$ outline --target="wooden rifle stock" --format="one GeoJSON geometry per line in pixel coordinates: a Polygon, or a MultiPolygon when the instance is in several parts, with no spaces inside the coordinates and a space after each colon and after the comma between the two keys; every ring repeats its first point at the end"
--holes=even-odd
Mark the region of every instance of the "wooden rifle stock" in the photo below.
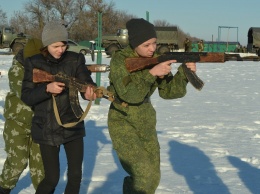
{"type": "Polygon", "coordinates": [[[105,72],[110,71],[110,69],[109,65],[103,64],[86,64],[87,69],[92,72],[105,72]]]}
{"type": "MultiPolygon", "coordinates": [[[[228,54],[221,52],[209,52],[211,53],[203,52],[169,52],[159,56],[160,57],[152,58],[144,58],[140,57],[132,58],[127,58],[125,62],[126,62],[126,68],[129,72],[133,72],[141,70],[148,68],[151,68],[159,63],[170,60],[176,60],[178,64],[179,63],[195,62],[206,63],[223,63],[227,61],[259,61],[259,57],[258,56],[254,56],[242,57],[238,54],[228,54]]],[[[193,72],[188,68],[186,68],[186,65],[182,65],[186,76],[190,82],[196,89],[201,90],[204,85],[204,82],[197,76],[195,72],[193,72]]]]}

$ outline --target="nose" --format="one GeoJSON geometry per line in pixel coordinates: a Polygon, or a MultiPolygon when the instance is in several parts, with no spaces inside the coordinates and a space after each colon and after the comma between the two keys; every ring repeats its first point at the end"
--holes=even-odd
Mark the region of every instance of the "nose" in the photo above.
{"type": "Polygon", "coordinates": [[[151,44],[149,48],[151,52],[152,50],[154,52],[156,49],[156,44],[151,44]]]}
{"type": "Polygon", "coordinates": [[[58,50],[59,52],[63,52],[63,48],[62,47],[58,47],[58,50]]]}

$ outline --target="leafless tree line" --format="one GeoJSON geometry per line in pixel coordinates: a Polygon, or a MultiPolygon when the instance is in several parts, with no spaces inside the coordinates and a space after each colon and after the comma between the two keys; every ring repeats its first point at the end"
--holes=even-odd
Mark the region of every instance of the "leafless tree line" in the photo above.
{"type": "MultiPolygon", "coordinates": [[[[125,28],[125,24],[129,19],[138,17],[137,16],[130,14],[123,10],[116,10],[114,1],[107,3],[102,0],[30,0],[25,3],[23,9],[14,13],[11,19],[7,20],[8,19],[5,12],[0,8],[0,26],[8,25],[13,27],[16,32],[22,32],[37,38],[40,38],[43,27],[47,21],[60,19],[64,20],[68,26],[69,38],[76,41],[89,40],[94,40],[98,35],[98,14],[102,12],[102,34],[115,34],[118,28],[125,28]]],[[[173,26],[173,25],[164,20],[157,20],[153,22],[155,26],[173,26]]],[[[179,37],[181,41],[190,36],[189,34],[185,34],[179,27],[179,37]]]]}

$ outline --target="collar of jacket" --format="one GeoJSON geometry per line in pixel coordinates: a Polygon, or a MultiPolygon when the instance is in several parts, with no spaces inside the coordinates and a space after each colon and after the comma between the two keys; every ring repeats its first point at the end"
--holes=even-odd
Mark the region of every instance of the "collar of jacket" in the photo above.
{"type": "Polygon", "coordinates": [[[56,63],[57,64],[64,59],[67,54],[68,51],[65,51],[59,59],[54,58],[49,52],[46,58],[48,62],[49,61],[52,63],[56,63]]]}

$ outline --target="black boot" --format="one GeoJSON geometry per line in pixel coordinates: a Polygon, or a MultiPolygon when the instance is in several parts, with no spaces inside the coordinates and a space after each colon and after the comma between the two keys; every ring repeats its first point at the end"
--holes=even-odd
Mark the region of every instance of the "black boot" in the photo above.
{"type": "Polygon", "coordinates": [[[123,194],[129,194],[134,193],[133,190],[133,180],[131,176],[127,176],[124,178],[123,187],[123,194]]]}
{"type": "Polygon", "coordinates": [[[0,194],[10,194],[11,190],[12,189],[6,189],[0,186],[0,194]]]}

